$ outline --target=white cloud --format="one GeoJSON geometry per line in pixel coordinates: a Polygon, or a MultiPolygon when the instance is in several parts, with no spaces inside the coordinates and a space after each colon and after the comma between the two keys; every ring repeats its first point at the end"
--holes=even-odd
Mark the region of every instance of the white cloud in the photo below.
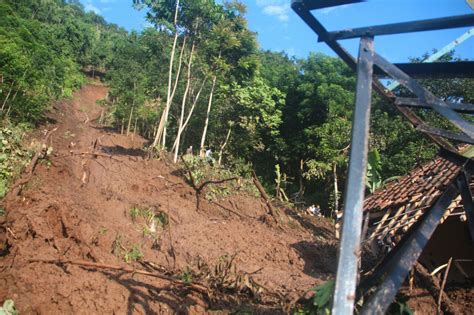
{"type": "Polygon", "coordinates": [[[94,5],[90,2],[86,3],[84,8],[86,12],[87,11],[91,11],[99,15],[100,13],[101,15],[101,10],[94,5]]]}
{"type": "Polygon", "coordinates": [[[286,23],[289,19],[290,1],[286,0],[256,0],[256,5],[262,8],[262,13],[271,16],[275,16],[279,20],[286,23]]]}

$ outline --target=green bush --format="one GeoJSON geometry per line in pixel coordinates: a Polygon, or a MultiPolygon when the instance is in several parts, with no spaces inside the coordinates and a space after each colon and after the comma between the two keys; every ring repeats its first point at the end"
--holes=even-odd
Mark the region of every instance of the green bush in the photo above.
{"type": "Polygon", "coordinates": [[[4,197],[7,192],[12,180],[19,176],[21,172],[28,163],[33,155],[33,151],[24,148],[23,139],[27,130],[28,130],[26,125],[22,125],[14,126],[7,123],[6,125],[0,128],[0,198],[4,197]]]}

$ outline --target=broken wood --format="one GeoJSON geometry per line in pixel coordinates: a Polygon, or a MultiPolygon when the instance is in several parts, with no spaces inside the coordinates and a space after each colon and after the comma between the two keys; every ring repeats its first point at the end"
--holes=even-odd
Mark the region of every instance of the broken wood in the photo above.
{"type": "Polygon", "coordinates": [[[446,312],[453,314],[461,314],[460,310],[456,304],[452,302],[445,292],[441,291],[441,286],[438,279],[430,275],[430,274],[420,263],[416,263],[414,267],[417,275],[423,286],[426,287],[430,294],[436,299],[441,295],[442,295],[441,305],[441,309],[446,312]]]}
{"type": "Polygon", "coordinates": [[[440,289],[440,293],[438,299],[438,313],[440,313],[441,309],[441,303],[447,279],[450,269],[452,261],[452,257],[451,257],[448,262],[447,265],[446,270],[444,274],[443,280],[440,289]]]}
{"type": "Polygon", "coordinates": [[[172,283],[180,285],[185,286],[193,290],[206,295],[208,294],[208,288],[202,284],[198,283],[189,283],[161,273],[145,271],[129,267],[124,267],[113,265],[96,263],[85,261],[58,260],[57,260],[32,259],[28,261],[31,263],[39,263],[54,264],[59,266],[66,265],[75,265],[85,267],[100,269],[104,269],[115,270],[135,274],[139,274],[143,275],[157,278],[168,281],[172,283]]]}
{"type": "Polygon", "coordinates": [[[196,182],[192,173],[191,169],[183,157],[181,155],[181,159],[189,176],[191,184],[196,193],[196,211],[199,211],[200,207],[200,203],[201,195],[204,189],[207,185],[214,184],[221,184],[229,181],[238,180],[238,177],[234,177],[220,180],[209,180],[202,183],[201,183],[198,187],[196,182]]]}
{"type": "Polygon", "coordinates": [[[268,208],[271,215],[274,219],[276,221],[277,225],[280,225],[280,219],[276,210],[271,203],[270,199],[265,191],[264,187],[262,185],[258,179],[257,175],[256,175],[255,171],[252,171],[253,181],[261,196],[264,200],[268,208]]]}

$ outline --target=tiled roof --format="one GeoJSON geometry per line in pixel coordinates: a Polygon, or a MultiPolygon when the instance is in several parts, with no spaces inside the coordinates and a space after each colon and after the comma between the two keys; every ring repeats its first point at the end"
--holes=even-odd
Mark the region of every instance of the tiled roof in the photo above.
{"type": "Polygon", "coordinates": [[[380,189],[375,192],[366,199],[364,203],[364,211],[376,212],[384,210],[388,208],[417,203],[422,202],[423,206],[430,206],[436,199],[456,177],[461,167],[442,157],[439,156],[434,159],[421,166],[414,169],[408,174],[380,189]]]}

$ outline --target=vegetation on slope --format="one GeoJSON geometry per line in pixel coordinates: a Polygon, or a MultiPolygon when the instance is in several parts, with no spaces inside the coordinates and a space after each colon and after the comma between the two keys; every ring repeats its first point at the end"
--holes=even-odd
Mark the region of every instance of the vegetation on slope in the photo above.
{"type": "MultiPolygon", "coordinates": [[[[137,132],[149,139],[153,147],[173,152],[175,161],[192,146],[194,153],[203,156],[209,148],[216,164],[223,165],[238,173],[243,170],[255,169],[269,192],[285,195],[296,201],[319,203],[326,214],[341,204],[341,192],[335,187],[343,187],[347,167],[355,82],[355,75],[341,60],[321,54],[311,54],[305,59],[292,58],[283,53],[259,50],[255,34],[248,29],[245,5],[238,1],[218,3],[213,0],[133,0],[137,9],[146,10],[148,21],[153,25],[140,32],[127,32],[91,12],[86,12],[78,1],[52,0],[17,1],[7,0],[0,3],[0,115],[5,119],[38,123],[51,100],[68,96],[84,82],[83,68],[106,74],[106,81],[110,88],[107,104],[107,122],[119,129],[137,132]]],[[[379,173],[381,180],[403,174],[416,164],[431,158],[437,149],[407,125],[392,106],[375,97],[372,116],[371,149],[379,151],[381,163],[379,173]]],[[[472,98],[472,80],[443,81],[429,80],[428,86],[446,99],[472,98]]],[[[436,121],[422,110],[417,114],[436,121]]],[[[407,92],[400,89],[397,93],[403,96],[407,92]]]]}

